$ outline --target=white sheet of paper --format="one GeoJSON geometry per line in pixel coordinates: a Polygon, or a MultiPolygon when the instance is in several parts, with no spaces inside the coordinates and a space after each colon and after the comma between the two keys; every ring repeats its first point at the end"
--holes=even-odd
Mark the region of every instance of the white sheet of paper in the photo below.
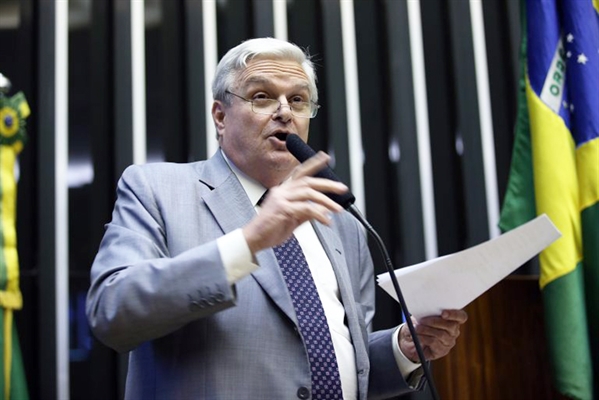
{"type": "MultiPolygon", "coordinates": [[[[533,220],[498,237],[468,249],[411,266],[394,270],[409,311],[416,319],[432,315],[440,315],[443,309],[461,309],[486,291],[559,238],[561,234],[547,216],[543,214],[533,220]]],[[[397,301],[389,273],[384,273],[377,276],[378,284],[397,301]]]]}

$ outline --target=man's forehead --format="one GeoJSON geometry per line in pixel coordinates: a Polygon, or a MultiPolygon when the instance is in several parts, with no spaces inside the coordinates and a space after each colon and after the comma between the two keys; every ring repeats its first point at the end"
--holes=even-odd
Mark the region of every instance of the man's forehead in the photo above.
{"type": "Polygon", "coordinates": [[[239,84],[244,86],[251,84],[261,84],[272,83],[275,79],[280,78],[297,83],[296,84],[309,86],[309,79],[306,73],[300,64],[294,61],[288,60],[266,59],[253,59],[248,63],[246,68],[239,73],[238,80],[239,84]]]}

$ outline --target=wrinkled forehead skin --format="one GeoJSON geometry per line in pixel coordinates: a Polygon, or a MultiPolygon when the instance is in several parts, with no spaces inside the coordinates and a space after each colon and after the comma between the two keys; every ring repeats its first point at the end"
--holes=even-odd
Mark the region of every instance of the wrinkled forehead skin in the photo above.
{"type": "Polygon", "coordinates": [[[233,78],[233,82],[229,82],[229,87],[241,88],[242,79],[250,74],[256,76],[255,72],[261,72],[266,71],[269,67],[273,67],[272,72],[287,73],[289,77],[300,78],[306,82],[308,86],[307,88],[309,92],[310,100],[317,104],[318,100],[318,90],[316,84],[316,78],[314,70],[310,68],[307,72],[304,67],[308,67],[296,58],[270,54],[258,54],[249,57],[243,61],[243,65],[238,65],[238,69],[233,78]]]}
{"type": "Polygon", "coordinates": [[[308,76],[300,64],[294,61],[268,58],[261,58],[257,57],[249,61],[246,68],[242,70],[237,74],[236,81],[237,88],[243,88],[253,83],[265,83],[271,78],[281,78],[286,80],[293,81],[298,84],[301,82],[301,86],[305,86],[310,91],[310,81],[308,76]]]}

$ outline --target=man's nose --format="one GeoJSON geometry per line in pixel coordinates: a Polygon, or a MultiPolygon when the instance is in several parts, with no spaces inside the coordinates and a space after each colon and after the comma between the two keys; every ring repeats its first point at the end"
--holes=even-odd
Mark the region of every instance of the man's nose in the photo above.
{"type": "Polygon", "coordinates": [[[286,98],[281,98],[283,99],[279,99],[279,106],[275,113],[273,114],[273,118],[278,119],[280,119],[285,122],[289,121],[292,117],[292,112],[291,107],[288,103],[286,98]]]}

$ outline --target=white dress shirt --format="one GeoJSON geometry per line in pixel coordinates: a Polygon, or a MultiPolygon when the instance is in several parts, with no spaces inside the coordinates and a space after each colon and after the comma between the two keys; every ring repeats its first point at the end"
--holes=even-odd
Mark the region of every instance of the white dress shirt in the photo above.
{"type": "MultiPolygon", "coordinates": [[[[295,229],[294,233],[302,249],[311,272],[326,315],[337,359],[343,392],[345,400],[354,400],[357,396],[357,375],[354,349],[352,344],[349,330],[345,322],[345,312],[341,301],[336,278],[330,261],[310,222],[307,221],[295,229]]],[[[252,254],[240,228],[216,240],[226,272],[229,283],[234,284],[257,269],[258,265],[254,263],[252,254]]],[[[267,189],[240,171],[223,153],[224,157],[239,180],[250,200],[258,213],[260,208],[257,204],[267,189]]],[[[393,347],[394,355],[401,373],[405,378],[421,365],[414,363],[405,357],[399,348],[397,337],[399,331],[399,327],[393,336],[393,347]]]]}

